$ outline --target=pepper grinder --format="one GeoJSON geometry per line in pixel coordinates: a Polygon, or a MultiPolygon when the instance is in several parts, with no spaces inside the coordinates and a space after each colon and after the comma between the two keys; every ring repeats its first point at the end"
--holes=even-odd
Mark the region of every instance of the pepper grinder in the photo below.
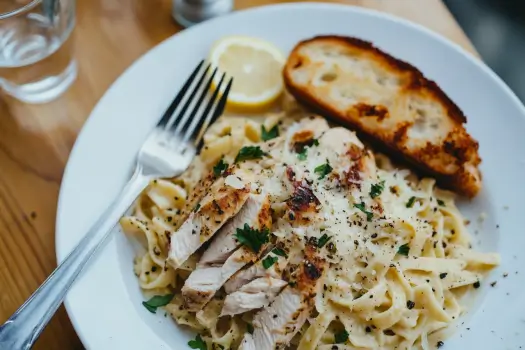
{"type": "Polygon", "coordinates": [[[173,0],[172,15],[175,20],[181,25],[185,27],[189,27],[193,25],[214,17],[226,14],[232,11],[233,7],[233,0],[173,0]]]}

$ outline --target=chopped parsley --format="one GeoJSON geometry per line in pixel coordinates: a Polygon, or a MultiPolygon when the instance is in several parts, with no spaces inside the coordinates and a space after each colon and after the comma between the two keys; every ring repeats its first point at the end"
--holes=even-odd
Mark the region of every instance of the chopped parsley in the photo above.
{"type": "Polygon", "coordinates": [[[337,344],[345,343],[348,339],[349,334],[346,330],[342,330],[344,331],[339,332],[334,335],[336,345],[337,344]]]}
{"type": "Polygon", "coordinates": [[[285,251],[283,249],[279,248],[274,248],[272,251],[273,254],[283,257],[286,257],[287,256],[285,251]]]}
{"type": "Polygon", "coordinates": [[[254,330],[254,328],[252,324],[248,323],[247,325],[247,329],[248,333],[253,334],[254,330]]]}
{"type": "Polygon", "coordinates": [[[446,277],[448,273],[442,273],[439,275],[440,279],[442,279],[446,278],[446,277]]]}
{"type": "Polygon", "coordinates": [[[327,163],[317,166],[314,170],[315,173],[319,175],[319,180],[323,179],[326,175],[330,173],[333,169],[329,164],[327,160],[327,163]]]}
{"type": "Polygon", "coordinates": [[[224,162],[224,160],[222,157],[218,162],[213,168],[213,171],[214,175],[218,177],[219,176],[228,168],[228,163],[224,162]]]}
{"type": "Polygon", "coordinates": [[[417,198],[413,196],[411,197],[410,198],[406,204],[406,208],[412,208],[414,203],[416,199],[417,198]]]}
{"type": "Polygon", "coordinates": [[[385,182],[384,180],[380,182],[371,186],[371,190],[369,194],[370,194],[371,198],[373,199],[377,197],[381,194],[384,189],[385,182]]]}
{"type": "Polygon", "coordinates": [[[172,294],[166,294],[168,295],[158,296],[160,295],[154,296],[147,301],[142,302],[142,305],[150,312],[155,314],[158,307],[164,306],[166,305],[173,299],[174,295],[172,294]]]}
{"type": "Polygon", "coordinates": [[[331,236],[326,235],[328,234],[323,234],[319,239],[317,245],[320,249],[321,248],[328,243],[328,242],[331,238],[331,236]]]}
{"type": "Polygon", "coordinates": [[[306,160],[307,158],[307,150],[306,148],[304,149],[299,153],[297,153],[297,158],[302,161],[306,160]]]}
{"type": "Polygon", "coordinates": [[[258,146],[245,146],[240,149],[235,159],[235,163],[246,160],[255,159],[261,159],[266,153],[262,151],[260,147],[258,146]]]}
{"type": "Polygon", "coordinates": [[[415,306],[415,302],[414,302],[410,300],[408,300],[406,304],[407,308],[410,310],[414,308],[415,306]]]}
{"type": "Polygon", "coordinates": [[[257,230],[252,228],[245,222],[244,228],[237,228],[235,236],[238,241],[242,244],[250,248],[253,252],[258,253],[261,248],[264,244],[269,242],[269,231],[266,227],[261,230],[257,230]]]}
{"type": "Polygon", "coordinates": [[[362,202],[358,204],[354,204],[354,207],[358,209],[364,213],[366,214],[367,220],[368,222],[372,221],[373,217],[373,213],[365,209],[365,204],[362,202]]]}
{"type": "Polygon", "coordinates": [[[313,139],[312,143],[314,147],[315,146],[319,146],[319,142],[318,139],[313,139]]]}
{"type": "Polygon", "coordinates": [[[277,261],[278,259],[277,257],[269,256],[262,260],[262,264],[265,269],[267,269],[274,265],[277,261]]]}
{"type": "Polygon", "coordinates": [[[279,133],[278,126],[276,125],[272,128],[270,130],[266,130],[265,126],[263,125],[261,125],[261,137],[263,141],[267,141],[277,137],[279,136],[279,133]]]}
{"type": "Polygon", "coordinates": [[[439,206],[443,206],[444,207],[445,206],[445,202],[443,200],[437,199],[437,202],[439,206]]]}
{"type": "Polygon", "coordinates": [[[480,282],[478,281],[474,283],[473,282],[473,287],[476,289],[480,287],[480,282]]]}
{"type": "Polygon", "coordinates": [[[195,207],[194,206],[193,212],[197,212],[200,208],[201,206],[199,202],[195,207]]]}
{"type": "Polygon", "coordinates": [[[397,253],[398,254],[406,256],[408,256],[410,247],[409,246],[408,242],[407,244],[404,244],[399,247],[397,253]]]}
{"type": "Polygon", "coordinates": [[[188,343],[189,347],[193,349],[203,350],[207,350],[207,346],[199,333],[194,340],[190,340],[188,343]]]}

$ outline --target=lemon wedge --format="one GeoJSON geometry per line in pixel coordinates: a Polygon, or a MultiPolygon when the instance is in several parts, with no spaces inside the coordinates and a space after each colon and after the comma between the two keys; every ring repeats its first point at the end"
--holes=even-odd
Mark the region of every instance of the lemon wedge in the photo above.
{"type": "MultiPolygon", "coordinates": [[[[285,62],[285,58],[278,48],[271,43],[258,38],[243,36],[228,36],[217,41],[213,46],[210,52],[209,59],[211,64],[235,79],[228,97],[228,104],[233,107],[258,108],[269,104],[275,100],[283,91],[282,69],[285,62]]],[[[218,77],[214,84],[218,85],[218,77]]]]}

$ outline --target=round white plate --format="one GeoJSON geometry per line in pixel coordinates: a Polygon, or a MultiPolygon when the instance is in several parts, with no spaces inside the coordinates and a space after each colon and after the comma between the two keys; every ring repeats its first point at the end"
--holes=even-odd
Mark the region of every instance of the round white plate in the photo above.
{"type": "MultiPolygon", "coordinates": [[[[64,258],[127,180],[137,151],[146,136],[196,62],[205,56],[212,43],[225,35],[240,34],[261,37],[273,42],[287,54],[299,40],[321,34],[337,34],[354,36],[371,41],[384,50],[420,68],[425,75],[436,81],[449,96],[462,108],[469,120],[467,127],[473,136],[480,141],[485,190],[473,201],[461,203],[461,209],[472,221],[470,227],[479,250],[501,252],[502,264],[481,287],[470,312],[458,322],[456,335],[445,342],[445,349],[518,349],[525,345],[525,238],[521,221],[524,217],[522,201],[525,197],[525,109],[506,85],[487,67],[454,44],[420,26],[383,14],[343,5],[313,4],[289,4],[247,10],[210,21],[177,34],[153,49],[132,65],[112,86],[94,109],[76,142],[65,171],[59,199],[56,246],[59,261],[64,258]],[[484,223],[476,220],[481,212],[488,214],[484,223]]],[[[132,270],[133,252],[129,241],[117,231],[107,246],[74,286],[67,298],[66,306],[74,326],[85,346],[91,349],[186,349],[189,335],[181,330],[162,312],[152,315],[141,304],[143,298],[132,270]]]]}

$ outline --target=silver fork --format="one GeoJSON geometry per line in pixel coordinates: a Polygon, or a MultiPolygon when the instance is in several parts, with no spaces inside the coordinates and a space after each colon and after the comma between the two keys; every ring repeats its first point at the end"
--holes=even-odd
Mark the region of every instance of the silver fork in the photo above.
{"type": "Polygon", "coordinates": [[[138,154],[134,173],[129,181],[117,197],[86,234],[75,248],[30,297],[0,328],[0,350],[30,349],[62,302],[73,282],[93,256],[104,244],[119,219],[127,210],[152,179],[180,175],[189,165],[201,143],[205,129],[222,114],[233,81],[231,77],[220,95],[220,91],[225,85],[225,72],[216,87],[208,98],[212,82],[217,74],[217,68],[210,74],[210,64],[203,68],[204,61],[201,61],[191,74],[156,126],[142,146],[138,154]]]}

